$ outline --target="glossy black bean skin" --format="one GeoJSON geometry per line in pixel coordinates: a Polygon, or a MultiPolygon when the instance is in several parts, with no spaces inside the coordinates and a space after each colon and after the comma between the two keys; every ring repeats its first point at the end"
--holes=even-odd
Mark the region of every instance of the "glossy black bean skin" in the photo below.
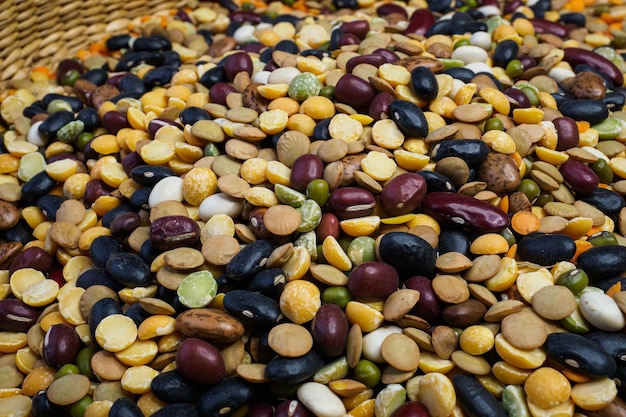
{"type": "Polygon", "coordinates": [[[262,239],[251,243],[245,247],[236,255],[231,260],[226,266],[226,273],[229,278],[236,280],[246,279],[251,277],[263,269],[267,259],[274,249],[275,247],[271,242],[262,239]]]}
{"type": "Polygon", "coordinates": [[[116,254],[124,253],[125,249],[118,240],[111,236],[100,236],[93,240],[89,250],[89,256],[93,263],[98,267],[106,267],[109,257],[116,254]]]}
{"type": "Polygon", "coordinates": [[[576,99],[574,100],[569,100],[565,101],[558,106],[559,111],[564,115],[578,121],[588,121],[591,125],[599,123],[608,117],[609,113],[606,104],[599,100],[587,99],[576,99]]]}
{"type": "Polygon", "coordinates": [[[150,415],[156,417],[170,417],[174,416],[179,417],[199,417],[196,407],[190,404],[169,404],[150,415]]]}
{"type": "Polygon", "coordinates": [[[26,204],[32,204],[39,198],[49,193],[56,185],[56,181],[49,176],[45,171],[42,171],[37,174],[22,186],[22,202],[26,204]]]}
{"type": "Polygon", "coordinates": [[[227,417],[244,405],[252,402],[255,397],[255,387],[251,384],[237,377],[225,379],[211,387],[202,394],[198,400],[196,407],[200,415],[204,417],[227,417]]]}
{"type": "Polygon", "coordinates": [[[600,280],[618,276],[626,271],[626,247],[617,245],[593,247],[581,254],[577,260],[578,267],[584,270],[588,275],[591,284],[600,280]]]}
{"type": "Polygon", "coordinates": [[[428,123],[422,110],[417,105],[405,100],[394,100],[389,105],[387,112],[389,118],[393,120],[401,131],[407,136],[418,138],[424,138],[428,133],[428,123]]]}
{"type": "Polygon", "coordinates": [[[625,205],[624,198],[620,195],[611,190],[603,188],[597,188],[590,193],[578,198],[583,201],[594,206],[604,213],[609,216],[617,215],[624,206],[625,205]]]}
{"type": "Polygon", "coordinates": [[[267,269],[264,269],[253,276],[248,283],[247,288],[250,291],[255,291],[268,296],[273,296],[280,295],[286,283],[286,278],[284,272],[281,268],[271,268],[267,269]]]}
{"type": "Polygon", "coordinates": [[[145,85],[149,90],[157,86],[163,86],[169,83],[174,75],[180,70],[176,67],[172,66],[161,66],[148,71],[144,76],[143,81],[145,85]]]}
{"type": "Polygon", "coordinates": [[[30,327],[35,324],[40,314],[40,311],[33,307],[27,305],[19,299],[5,299],[0,301],[0,328],[13,332],[27,332],[30,327]]]}
{"type": "Polygon", "coordinates": [[[457,227],[453,225],[445,225],[440,230],[438,250],[440,254],[451,252],[459,252],[469,257],[470,252],[471,240],[468,233],[460,227],[457,227]]]}
{"type": "Polygon", "coordinates": [[[180,119],[183,124],[188,125],[186,124],[192,125],[196,122],[202,120],[210,120],[210,115],[204,109],[197,107],[188,107],[183,109],[179,115],[180,119]]]}
{"type": "Polygon", "coordinates": [[[20,219],[15,226],[5,231],[4,235],[8,242],[9,241],[19,242],[24,245],[33,239],[32,230],[28,224],[24,219],[20,219]]]}
{"type": "Polygon", "coordinates": [[[84,122],[84,131],[89,132],[101,125],[99,118],[95,109],[91,107],[87,107],[79,111],[76,116],[76,120],[84,122]]]}
{"type": "Polygon", "coordinates": [[[177,403],[191,403],[196,401],[202,393],[202,386],[191,382],[186,379],[176,370],[169,372],[161,373],[152,380],[151,389],[155,396],[164,402],[172,404],[177,403]]]}
{"type": "Polygon", "coordinates": [[[166,38],[162,36],[156,35],[157,36],[143,37],[138,37],[133,39],[129,41],[131,48],[135,51],[156,51],[167,50],[171,49],[171,42],[166,38]]]}
{"type": "Polygon", "coordinates": [[[567,261],[571,260],[575,253],[576,247],[574,240],[570,237],[562,234],[551,234],[533,233],[521,238],[518,242],[518,255],[520,259],[540,265],[549,266],[561,261],[567,261]]]}
{"type": "Polygon", "coordinates": [[[114,220],[119,216],[123,214],[130,213],[135,213],[135,209],[129,202],[123,201],[122,203],[113,209],[108,211],[102,218],[102,225],[105,227],[110,228],[114,220]]]}
{"type": "Polygon", "coordinates": [[[56,218],[56,214],[60,206],[66,199],[65,197],[54,195],[45,195],[37,199],[37,206],[48,219],[54,221],[56,218]]]}
{"type": "Polygon", "coordinates": [[[462,67],[451,67],[441,72],[447,74],[453,77],[453,78],[461,80],[465,83],[469,83],[474,78],[476,74],[471,69],[462,67]]]}
{"type": "Polygon", "coordinates": [[[260,293],[244,290],[234,290],[226,293],[223,299],[223,304],[226,311],[243,322],[248,323],[254,326],[268,326],[276,323],[281,316],[281,311],[277,302],[273,299],[260,293]]]}
{"type": "Polygon", "coordinates": [[[68,408],[53,403],[48,399],[46,391],[42,390],[33,396],[32,401],[32,413],[33,417],[68,417],[70,416],[68,408]]]}
{"type": "Polygon", "coordinates": [[[422,203],[422,210],[439,220],[461,225],[468,228],[485,232],[497,232],[509,226],[509,218],[502,210],[486,202],[478,200],[472,197],[461,194],[441,192],[433,192],[427,194],[422,203]]]}
{"type": "Polygon", "coordinates": [[[438,91],[438,85],[437,80],[432,70],[424,66],[414,68],[411,72],[411,85],[416,95],[421,98],[428,101],[433,100],[437,97],[438,91]]]}
{"type": "Polygon", "coordinates": [[[146,319],[152,315],[141,307],[140,303],[133,304],[124,311],[124,315],[132,319],[138,327],[145,319],[146,319]]]}
{"type": "Polygon", "coordinates": [[[607,106],[610,111],[616,111],[622,108],[626,103],[626,96],[620,93],[614,92],[608,92],[604,98],[603,101],[607,106]]]}
{"type": "Polygon", "coordinates": [[[574,333],[553,333],[548,335],[547,339],[544,346],[549,356],[554,359],[566,368],[585,375],[596,378],[608,377],[614,374],[617,369],[617,365],[614,359],[597,343],[581,335],[574,333]]]}
{"type": "Polygon", "coordinates": [[[604,350],[612,356],[619,365],[626,365],[626,334],[619,332],[605,332],[597,331],[591,333],[585,334],[586,337],[600,345],[604,350]]]}
{"type": "Polygon", "coordinates": [[[138,405],[133,401],[127,398],[122,397],[116,400],[113,404],[109,411],[108,417],[143,417],[144,415],[138,405]]]}
{"type": "MultiPolygon", "coordinates": [[[[79,112],[83,107],[83,102],[77,97],[70,96],[66,96],[56,93],[50,93],[45,95],[42,100],[43,105],[47,107],[53,100],[59,100],[63,101],[68,104],[69,104],[73,112],[79,112]]],[[[89,73],[85,73],[84,76],[89,73]]]]}
{"type": "Polygon", "coordinates": [[[95,267],[80,273],[75,286],[86,289],[94,285],[103,285],[112,289],[117,292],[124,288],[124,285],[112,277],[104,267],[95,267]]]}
{"type": "Polygon", "coordinates": [[[173,170],[167,167],[146,165],[142,165],[135,168],[131,171],[130,175],[132,179],[140,184],[148,187],[152,187],[162,179],[171,176],[175,176],[176,174],[173,170]]]}
{"type": "Polygon", "coordinates": [[[106,40],[106,46],[109,51],[116,51],[125,48],[129,48],[129,42],[131,38],[129,34],[123,34],[117,35],[112,36],[106,40]]]}
{"type": "Polygon", "coordinates": [[[478,167],[479,165],[483,163],[489,153],[489,147],[485,142],[479,139],[447,139],[439,142],[433,147],[431,155],[433,160],[437,161],[450,156],[461,158],[465,161],[470,169],[478,167]]]}
{"type": "Polygon", "coordinates": [[[292,358],[278,356],[273,359],[267,364],[265,374],[272,382],[282,384],[297,384],[307,379],[313,375],[325,364],[321,356],[313,350],[311,350],[303,356],[292,358]]]}
{"type": "Polygon", "coordinates": [[[67,111],[63,110],[52,114],[47,118],[39,125],[38,130],[41,134],[45,135],[48,139],[52,140],[56,139],[57,131],[70,122],[74,120],[74,113],[67,111]]]}
{"type": "Polygon", "coordinates": [[[403,232],[391,232],[386,234],[380,239],[379,248],[378,248],[382,261],[391,265],[398,271],[401,279],[405,279],[414,275],[423,275],[427,277],[432,277],[435,271],[436,252],[425,240],[415,235],[403,232]]]}
{"type": "Polygon", "coordinates": [[[107,261],[106,268],[110,275],[121,283],[132,288],[140,286],[147,286],[152,280],[152,274],[150,270],[150,266],[138,255],[133,253],[118,253],[110,256],[107,261]]]}
{"type": "Polygon", "coordinates": [[[457,191],[456,187],[449,178],[442,174],[437,172],[424,170],[416,173],[421,176],[425,179],[427,186],[427,192],[455,192],[457,191]]]}
{"type": "Polygon", "coordinates": [[[330,133],[328,128],[331,120],[333,120],[331,118],[327,118],[322,120],[317,123],[314,129],[313,136],[315,139],[322,140],[327,140],[331,139],[330,133]]]}
{"type": "Polygon", "coordinates": [[[130,201],[131,205],[137,209],[148,209],[150,208],[148,203],[150,194],[152,190],[152,187],[144,187],[135,191],[131,196],[130,201]]]}
{"type": "Polygon", "coordinates": [[[127,93],[132,92],[142,94],[147,91],[146,87],[142,79],[141,79],[136,75],[132,73],[128,73],[121,78],[118,87],[122,92],[127,93]]]}
{"type": "Polygon", "coordinates": [[[478,380],[471,376],[458,374],[452,377],[452,381],[460,404],[462,409],[467,413],[469,417],[487,416],[494,417],[507,417],[507,413],[502,407],[498,401],[478,380]]]}
{"type": "Polygon", "coordinates": [[[505,67],[511,60],[516,59],[519,53],[519,45],[515,41],[508,39],[510,40],[503,40],[497,44],[494,52],[492,57],[494,65],[505,67]]]}
{"type": "Polygon", "coordinates": [[[564,24],[571,23],[579,27],[584,27],[586,23],[586,18],[584,14],[576,12],[569,12],[571,13],[565,13],[563,14],[559,17],[559,21],[564,24]]]}

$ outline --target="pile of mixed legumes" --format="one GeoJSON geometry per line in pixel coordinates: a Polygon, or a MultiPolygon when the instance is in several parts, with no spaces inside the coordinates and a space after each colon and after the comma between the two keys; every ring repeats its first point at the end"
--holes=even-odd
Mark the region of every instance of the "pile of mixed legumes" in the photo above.
{"type": "Polygon", "coordinates": [[[381,2],[362,0],[230,3],[226,0],[130,20],[127,33],[111,35],[58,63],[58,68],[33,67],[28,80],[12,81],[0,94],[0,262],[0,417],[234,416],[239,417],[503,417],[626,416],[625,360],[626,264],[626,125],[622,23],[626,10],[619,0],[598,4],[592,0],[496,2],[492,0],[381,2]]]}

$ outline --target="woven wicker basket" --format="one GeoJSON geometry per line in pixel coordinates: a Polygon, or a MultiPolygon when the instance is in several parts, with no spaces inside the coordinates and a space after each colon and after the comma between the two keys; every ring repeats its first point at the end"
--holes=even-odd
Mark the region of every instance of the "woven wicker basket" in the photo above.
{"type": "Polygon", "coordinates": [[[190,0],[26,0],[9,0],[0,2],[0,88],[9,81],[26,77],[30,68],[41,65],[53,68],[55,64],[64,58],[72,57],[77,51],[102,38],[105,33],[119,33],[126,30],[126,24],[136,17],[185,6],[189,4],[190,0]]]}

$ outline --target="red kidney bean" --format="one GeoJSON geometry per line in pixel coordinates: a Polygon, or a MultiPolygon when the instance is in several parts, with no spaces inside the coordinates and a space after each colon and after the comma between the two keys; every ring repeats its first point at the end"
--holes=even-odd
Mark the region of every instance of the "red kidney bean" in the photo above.
{"type": "Polygon", "coordinates": [[[571,189],[578,194],[586,195],[594,191],[599,186],[599,179],[596,173],[586,164],[580,161],[571,158],[560,166],[559,170],[563,176],[564,180],[569,184],[571,189]]]}
{"type": "Polygon", "coordinates": [[[361,55],[350,59],[346,64],[346,71],[351,73],[354,68],[358,65],[364,63],[372,65],[376,67],[380,67],[383,64],[387,62],[387,59],[381,55],[371,54],[366,55],[361,55]]]}
{"type": "Polygon", "coordinates": [[[231,93],[236,91],[234,87],[230,84],[222,82],[218,82],[210,88],[209,93],[210,102],[219,104],[226,105],[226,97],[231,93]]]}
{"type": "Polygon", "coordinates": [[[616,86],[621,86],[624,82],[624,78],[622,73],[612,62],[595,52],[579,48],[569,47],[571,48],[564,48],[564,60],[574,66],[581,63],[587,64],[592,66],[607,75],[616,86]]]}
{"type": "Polygon", "coordinates": [[[404,284],[405,288],[416,290],[420,292],[420,299],[411,312],[413,314],[424,319],[429,322],[433,322],[437,320],[441,313],[441,307],[432,287],[432,282],[429,278],[422,276],[414,276],[407,279],[404,284]]]}
{"type": "Polygon", "coordinates": [[[380,195],[379,201],[383,210],[392,216],[398,216],[404,214],[410,213],[418,208],[426,193],[426,182],[424,178],[418,174],[414,173],[405,173],[399,175],[386,183],[380,195]]]}
{"type": "Polygon", "coordinates": [[[376,93],[375,89],[366,81],[352,74],[345,74],[340,78],[335,87],[334,94],[335,98],[340,101],[356,108],[365,108],[370,105],[374,98],[376,93]]]}
{"type": "Polygon", "coordinates": [[[408,15],[406,9],[397,4],[391,3],[385,3],[377,8],[377,14],[382,17],[386,16],[390,14],[400,14],[406,18],[408,15]]]}
{"type": "Polygon", "coordinates": [[[567,35],[567,31],[565,27],[561,24],[556,22],[549,21],[545,19],[539,18],[534,18],[530,20],[534,27],[536,32],[541,34],[546,33],[555,35],[564,39],[567,35]]]}
{"type": "Polygon", "coordinates": [[[196,221],[188,217],[175,215],[177,216],[165,216],[157,219],[150,225],[150,240],[155,248],[159,250],[169,250],[177,247],[186,246],[193,246],[200,240],[200,229],[196,221]]]}
{"type": "Polygon", "coordinates": [[[273,417],[310,417],[311,415],[303,404],[296,400],[284,400],[277,407],[273,417]]]}
{"type": "Polygon", "coordinates": [[[342,35],[341,35],[338,40],[338,46],[356,45],[360,44],[360,38],[356,35],[352,33],[346,33],[342,35]]]}
{"type": "Polygon", "coordinates": [[[250,22],[248,23],[256,24],[261,23],[262,17],[255,13],[248,11],[237,10],[230,13],[229,18],[233,21],[239,23],[250,22]]]}
{"type": "Polygon", "coordinates": [[[339,28],[345,33],[351,33],[357,36],[363,40],[368,33],[370,29],[369,22],[366,20],[350,20],[352,21],[343,22],[339,28]]]}
{"type": "Polygon", "coordinates": [[[507,14],[511,14],[512,13],[523,4],[522,0],[510,0],[505,3],[505,4],[503,13],[507,14]]]}
{"type": "Polygon", "coordinates": [[[119,111],[108,111],[102,118],[102,124],[110,133],[115,134],[120,130],[124,128],[129,128],[130,125],[125,114],[119,111]]]}
{"type": "Polygon", "coordinates": [[[88,208],[92,205],[98,197],[109,195],[114,190],[110,187],[103,181],[99,179],[91,179],[86,185],[85,192],[83,198],[83,202],[88,208]]]}
{"type": "Polygon", "coordinates": [[[509,218],[505,212],[498,208],[484,201],[478,200],[470,196],[447,192],[434,192],[426,195],[422,203],[422,207],[424,212],[440,220],[450,222],[481,231],[486,232],[497,232],[509,226],[509,218]]]}
{"type": "Polygon", "coordinates": [[[335,304],[330,303],[328,304],[323,304],[318,310],[311,323],[311,333],[318,351],[325,356],[334,357],[341,355],[345,350],[347,338],[349,330],[349,324],[346,316],[343,310],[335,304]]]}
{"type": "Polygon", "coordinates": [[[5,299],[0,301],[0,328],[1,328],[7,331],[18,332],[27,332],[30,328],[37,320],[40,314],[38,310],[33,307],[27,305],[20,300],[16,299],[5,299]]]}
{"type": "Polygon", "coordinates": [[[519,59],[523,66],[524,70],[529,70],[527,69],[533,68],[537,66],[537,62],[535,58],[534,58],[530,56],[527,55],[519,57],[519,59]]]}
{"type": "Polygon", "coordinates": [[[528,108],[532,106],[529,99],[519,88],[510,87],[503,92],[507,97],[513,108],[528,108]]]}
{"type": "Polygon", "coordinates": [[[433,13],[428,9],[416,9],[412,14],[409,20],[409,24],[405,30],[405,34],[415,34],[426,35],[428,31],[435,23],[435,17],[433,13]]]}
{"type": "Polygon", "coordinates": [[[48,365],[54,368],[60,368],[62,365],[75,363],[76,357],[80,349],[80,341],[73,327],[70,324],[60,323],[51,326],[46,333],[42,347],[42,357],[48,365]]]}
{"type": "Polygon", "coordinates": [[[176,356],[177,369],[184,377],[197,384],[215,384],[223,379],[225,372],[225,366],[224,361],[218,349],[210,343],[204,340],[197,338],[188,338],[182,342],[177,351],[176,356]]]}
{"type": "Polygon", "coordinates": [[[290,184],[293,189],[305,193],[308,184],[315,179],[320,179],[323,177],[324,165],[321,159],[317,155],[311,154],[303,154],[295,160],[292,166],[290,176],[290,184]]]}
{"type": "Polygon", "coordinates": [[[11,262],[9,269],[9,275],[12,275],[16,270],[24,268],[33,268],[42,272],[49,272],[53,264],[53,259],[51,255],[43,249],[38,247],[29,247],[18,254],[11,262]]]}
{"type": "Polygon", "coordinates": [[[331,236],[335,237],[338,240],[341,234],[341,230],[339,220],[336,215],[330,212],[325,212],[322,216],[321,220],[319,224],[315,229],[317,241],[322,242],[326,237],[331,236]]]}
{"type": "Polygon", "coordinates": [[[373,51],[372,54],[384,56],[387,60],[388,63],[394,63],[400,59],[400,57],[392,51],[388,49],[384,48],[380,48],[373,51]]]}
{"type": "Polygon", "coordinates": [[[330,209],[338,218],[343,220],[371,215],[376,204],[375,196],[369,191],[365,189],[357,187],[345,187],[334,190],[329,197],[328,204],[330,209]]]}
{"type": "Polygon", "coordinates": [[[373,100],[369,107],[368,114],[371,117],[376,120],[380,120],[383,113],[387,113],[390,103],[395,100],[394,96],[388,92],[381,92],[376,95],[373,100]]]}
{"type": "Polygon", "coordinates": [[[236,75],[240,72],[247,72],[251,77],[253,70],[253,64],[251,59],[249,55],[245,52],[239,52],[229,56],[226,61],[224,67],[227,78],[232,81],[236,75]]]}
{"type": "Polygon", "coordinates": [[[428,410],[422,403],[415,401],[410,401],[405,403],[400,406],[392,413],[391,417],[430,417],[428,410]]]}
{"type": "Polygon", "coordinates": [[[129,236],[132,231],[139,227],[140,223],[140,218],[139,214],[133,212],[129,212],[118,215],[111,223],[110,230],[112,235],[118,237],[125,237],[129,236]]]}
{"type": "Polygon", "coordinates": [[[579,142],[579,132],[575,120],[569,117],[558,117],[552,120],[552,121],[557,131],[558,139],[556,150],[563,151],[578,146],[579,142]]]}
{"type": "Polygon", "coordinates": [[[392,293],[398,289],[399,281],[398,273],[392,266],[382,262],[365,262],[355,267],[349,274],[348,279],[347,288],[352,298],[362,301],[379,301],[384,300],[392,293]]]}

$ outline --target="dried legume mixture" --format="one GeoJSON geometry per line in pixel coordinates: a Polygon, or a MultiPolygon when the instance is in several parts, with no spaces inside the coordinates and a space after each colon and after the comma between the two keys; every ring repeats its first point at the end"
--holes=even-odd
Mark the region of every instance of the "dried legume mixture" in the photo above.
{"type": "Polygon", "coordinates": [[[626,209],[626,168],[625,7],[620,0],[407,1],[354,0],[261,2],[225,0],[110,24],[127,32],[110,34],[52,68],[33,67],[29,79],[8,82],[0,94],[0,416],[132,417],[136,416],[337,417],[490,417],[623,416],[626,412],[626,320],[626,209]]]}

